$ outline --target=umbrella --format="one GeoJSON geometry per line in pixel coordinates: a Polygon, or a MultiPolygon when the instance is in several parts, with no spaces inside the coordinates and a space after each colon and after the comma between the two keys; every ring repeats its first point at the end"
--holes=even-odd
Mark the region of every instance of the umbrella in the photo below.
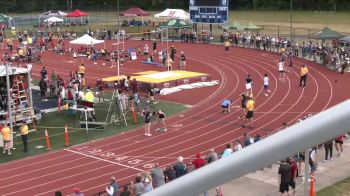
{"type": "Polygon", "coordinates": [[[332,30],[328,27],[325,27],[325,28],[315,34],[310,37],[312,38],[322,40],[328,40],[337,39],[341,37],[342,37],[344,36],[332,30]]]}
{"type": "Polygon", "coordinates": [[[172,19],[168,21],[167,21],[160,25],[158,26],[161,28],[190,28],[193,26],[187,22],[177,19],[172,19]]]}
{"type": "Polygon", "coordinates": [[[223,25],[223,28],[226,29],[230,29],[243,30],[244,27],[238,22],[234,21],[235,22],[232,22],[228,24],[223,25]]]}

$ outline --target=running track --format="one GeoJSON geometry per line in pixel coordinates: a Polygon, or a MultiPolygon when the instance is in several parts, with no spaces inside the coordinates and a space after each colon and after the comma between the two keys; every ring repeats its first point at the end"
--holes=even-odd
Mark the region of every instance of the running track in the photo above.
{"type": "MultiPolygon", "coordinates": [[[[225,144],[233,141],[248,132],[253,135],[257,133],[265,135],[279,128],[283,122],[293,123],[299,118],[311,113],[316,113],[326,109],[350,97],[346,86],[350,81],[349,75],[339,75],[319,65],[300,59],[296,60],[292,71],[287,75],[285,84],[278,80],[276,64],[277,54],[249,49],[235,48],[231,50],[229,55],[224,55],[222,46],[175,43],[178,51],[184,51],[188,59],[188,70],[209,73],[213,78],[221,81],[219,86],[179,92],[175,94],[162,97],[160,99],[187,104],[193,106],[185,111],[168,119],[168,132],[145,137],[142,128],[127,133],[49,153],[0,165],[0,192],[2,196],[15,195],[52,195],[57,190],[63,191],[64,195],[71,194],[74,187],[80,187],[86,196],[103,190],[108,184],[109,176],[116,176],[120,184],[125,184],[134,179],[135,175],[145,170],[150,170],[151,163],[158,162],[164,167],[174,162],[179,155],[184,156],[186,162],[190,161],[196,152],[204,152],[213,146],[219,152],[223,150],[225,144]],[[229,115],[221,114],[219,105],[223,99],[228,98],[234,101],[234,105],[240,105],[239,94],[244,92],[245,77],[248,73],[252,76],[254,84],[254,94],[256,101],[256,111],[254,121],[254,129],[247,129],[241,128],[242,120],[237,118],[242,112],[238,109],[233,109],[229,115]],[[310,72],[307,87],[303,89],[298,87],[299,75],[299,68],[304,63],[308,64],[310,72]],[[269,74],[272,93],[269,97],[265,97],[262,87],[262,78],[265,73],[269,74]]],[[[57,56],[47,51],[43,56],[44,62],[50,73],[53,68],[64,77],[68,75],[68,70],[75,70],[76,66],[68,56],[57,56]]],[[[86,61],[88,82],[92,84],[99,78],[112,75],[111,70],[108,66],[94,65],[86,61]]],[[[147,70],[161,70],[149,65],[140,65],[134,62],[123,66],[120,74],[125,74],[147,70]]],[[[137,46],[145,42],[128,41],[127,46],[137,46]]],[[[33,66],[33,73],[37,75],[41,68],[38,64],[33,66]]]]}

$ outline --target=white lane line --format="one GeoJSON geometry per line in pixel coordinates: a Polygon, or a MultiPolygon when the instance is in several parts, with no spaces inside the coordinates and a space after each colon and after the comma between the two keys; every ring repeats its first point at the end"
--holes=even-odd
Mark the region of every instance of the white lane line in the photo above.
{"type": "Polygon", "coordinates": [[[68,149],[64,149],[64,150],[72,153],[81,155],[87,157],[92,158],[97,160],[106,162],[117,165],[132,169],[143,172],[145,170],[140,169],[130,166],[123,164],[108,160],[100,158],[90,155],[89,155],[79,152],[68,149]]]}

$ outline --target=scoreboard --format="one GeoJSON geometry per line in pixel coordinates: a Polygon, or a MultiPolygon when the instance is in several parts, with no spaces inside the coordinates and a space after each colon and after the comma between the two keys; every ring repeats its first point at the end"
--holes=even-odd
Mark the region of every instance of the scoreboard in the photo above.
{"type": "Polygon", "coordinates": [[[189,0],[189,4],[190,18],[191,22],[196,23],[209,23],[213,24],[217,23],[218,24],[227,23],[228,19],[228,12],[229,0],[189,0]]]}

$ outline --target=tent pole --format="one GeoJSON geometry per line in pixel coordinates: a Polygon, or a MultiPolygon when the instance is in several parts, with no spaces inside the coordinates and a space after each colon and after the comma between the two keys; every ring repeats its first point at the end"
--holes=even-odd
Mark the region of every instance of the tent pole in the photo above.
{"type": "Polygon", "coordinates": [[[11,132],[13,132],[13,124],[12,113],[11,102],[12,100],[11,95],[10,78],[9,72],[10,70],[8,63],[6,63],[6,77],[7,93],[7,107],[9,119],[11,132]]]}
{"type": "Polygon", "coordinates": [[[167,53],[166,51],[167,55],[168,66],[168,72],[169,70],[169,59],[168,58],[170,58],[169,50],[168,43],[169,40],[168,35],[168,28],[166,28],[166,36],[167,40],[166,45],[167,48],[166,49],[167,53]]]}
{"type": "Polygon", "coordinates": [[[117,63],[117,72],[118,84],[120,84],[120,77],[119,79],[120,75],[120,46],[119,48],[120,40],[120,35],[118,32],[117,37],[117,52],[118,50],[117,55],[118,55],[117,60],[118,58],[117,63]]]}

